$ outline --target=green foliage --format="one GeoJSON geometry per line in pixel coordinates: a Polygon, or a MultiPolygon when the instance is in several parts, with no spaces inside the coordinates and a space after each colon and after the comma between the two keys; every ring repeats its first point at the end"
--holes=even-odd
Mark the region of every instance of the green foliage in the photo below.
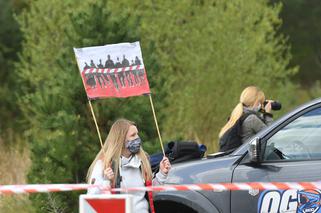
{"type": "MultiPolygon", "coordinates": [[[[21,43],[21,36],[18,24],[15,20],[13,16],[13,7],[10,1],[0,1],[0,65],[0,77],[1,81],[0,86],[0,95],[1,99],[0,110],[0,136],[6,137],[8,136],[7,131],[8,129],[13,127],[14,123],[14,119],[19,113],[18,108],[15,103],[16,101],[15,90],[19,87],[14,83],[16,77],[13,71],[13,64],[17,57],[17,53],[20,49],[21,43]]],[[[13,142],[8,140],[6,143],[13,142]]]]}
{"type": "Polygon", "coordinates": [[[35,211],[27,195],[13,195],[11,196],[1,196],[0,198],[0,202],[1,212],[10,213],[22,212],[27,213],[34,213],[35,211]]]}
{"type": "Polygon", "coordinates": [[[320,26],[321,12],[320,0],[294,0],[290,1],[284,0],[273,0],[273,2],[281,2],[283,5],[280,15],[283,21],[283,24],[280,31],[289,37],[289,42],[291,43],[292,49],[293,59],[291,60],[291,64],[296,64],[300,65],[300,71],[296,74],[294,79],[298,82],[300,82],[303,88],[311,88],[316,79],[321,79],[321,30],[320,26]]]}
{"type": "Polygon", "coordinates": [[[286,110],[293,105],[295,100],[294,95],[295,87],[288,81],[289,77],[296,73],[297,69],[288,67],[290,56],[284,37],[276,34],[281,22],[278,16],[281,9],[280,5],[269,6],[266,1],[251,0],[247,1],[240,0],[232,1],[219,0],[213,1],[186,1],[177,2],[173,1],[167,1],[160,3],[152,3],[143,6],[151,8],[145,12],[141,27],[142,40],[153,41],[158,58],[160,69],[166,76],[168,80],[165,88],[171,90],[166,98],[167,105],[165,123],[165,130],[167,138],[194,138],[209,146],[210,151],[214,151],[217,144],[218,132],[237,103],[241,92],[247,85],[259,85],[266,93],[267,97],[280,100],[284,105],[286,110]]]}
{"type": "Polygon", "coordinates": [[[311,98],[319,98],[321,94],[321,81],[319,80],[317,81],[316,81],[314,85],[308,90],[311,98]]]}

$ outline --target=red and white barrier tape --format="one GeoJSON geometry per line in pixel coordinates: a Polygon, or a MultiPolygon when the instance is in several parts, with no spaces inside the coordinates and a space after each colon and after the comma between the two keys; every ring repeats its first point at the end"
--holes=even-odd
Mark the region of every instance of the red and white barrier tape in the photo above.
{"type": "Polygon", "coordinates": [[[91,186],[87,184],[29,184],[27,185],[0,185],[0,194],[11,194],[32,193],[41,193],[56,192],[71,191],[86,190],[91,186]]]}
{"type": "Polygon", "coordinates": [[[129,71],[135,70],[144,69],[144,65],[133,65],[133,66],[117,68],[94,68],[84,69],[86,70],[82,71],[82,74],[86,74],[99,73],[117,73],[129,71]]]}
{"type": "Polygon", "coordinates": [[[215,191],[238,190],[250,190],[254,189],[259,190],[281,190],[294,189],[298,190],[309,189],[321,189],[321,182],[253,182],[249,183],[228,183],[206,184],[199,184],[177,185],[170,185],[156,186],[144,187],[122,188],[118,188],[110,189],[101,187],[103,186],[84,184],[40,184],[18,185],[0,185],[0,194],[10,194],[33,193],[43,193],[54,192],[73,191],[86,190],[90,188],[98,188],[102,190],[116,192],[143,191],[186,191],[190,190],[197,191],[206,190],[215,191]]]}

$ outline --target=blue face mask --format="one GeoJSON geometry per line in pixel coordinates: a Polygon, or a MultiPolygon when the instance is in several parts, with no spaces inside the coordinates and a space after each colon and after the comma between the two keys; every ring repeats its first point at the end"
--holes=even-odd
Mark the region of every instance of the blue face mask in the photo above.
{"type": "Polygon", "coordinates": [[[139,152],[141,145],[141,140],[139,137],[133,140],[129,141],[126,142],[125,147],[133,154],[135,154],[139,152]]]}

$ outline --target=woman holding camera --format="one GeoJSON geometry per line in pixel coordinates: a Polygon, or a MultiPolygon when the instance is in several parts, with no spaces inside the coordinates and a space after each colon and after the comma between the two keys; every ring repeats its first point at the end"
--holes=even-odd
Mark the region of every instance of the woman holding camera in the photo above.
{"type": "MultiPolygon", "coordinates": [[[[159,166],[159,172],[153,177],[148,157],[142,148],[141,144],[141,140],[138,134],[138,130],[134,122],[129,121],[125,119],[118,119],[112,126],[101,151],[97,155],[89,169],[87,177],[89,184],[101,185],[106,187],[119,188],[124,188],[139,187],[163,184],[166,181],[168,173],[171,167],[168,158],[164,157],[159,166]]],[[[133,202],[134,212],[140,212],[145,213],[154,211],[152,192],[137,191],[139,192],[128,192],[129,194],[133,194],[133,202]]],[[[88,188],[88,194],[101,194],[105,192],[96,187],[88,188]]]]}
{"type": "Polygon", "coordinates": [[[242,143],[238,144],[240,145],[246,141],[253,136],[262,129],[271,124],[273,120],[271,112],[271,105],[272,101],[266,101],[264,93],[257,87],[253,86],[249,86],[242,91],[240,98],[240,102],[236,106],[232,112],[228,121],[221,130],[219,134],[220,142],[221,146],[221,140],[223,137],[226,134],[233,134],[232,131],[228,131],[232,128],[238,123],[240,126],[240,132],[238,132],[240,139],[242,143]]]}

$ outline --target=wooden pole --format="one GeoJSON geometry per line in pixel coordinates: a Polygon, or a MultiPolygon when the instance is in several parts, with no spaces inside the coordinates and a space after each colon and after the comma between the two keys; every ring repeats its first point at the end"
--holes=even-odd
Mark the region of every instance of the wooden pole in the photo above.
{"type": "Polygon", "coordinates": [[[161,146],[162,151],[164,156],[165,156],[165,153],[162,140],[158,125],[158,124],[155,112],[153,103],[152,98],[150,93],[149,96],[150,101],[153,114],[154,119],[156,126],[157,131],[159,138],[161,146]]]}
{"type": "Polygon", "coordinates": [[[102,149],[103,147],[103,145],[101,136],[98,125],[96,119],[93,109],[91,102],[91,101],[89,98],[88,100],[91,111],[94,121],[96,127],[100,142],[101,146],[102,149]]]}
{"type": "MultiPolygon", "coordinates": [[[[103,145],[100,132],[96,119],[93,108],[91,102],[91,101],[88,97],[87,95],[88,101],[90,108],[94,121],[98,135],[101,147],[102,149],[103,147],[103,145]]],[[[77,59],[76,54],[75,57],[77,63],[78,69],[79,69],[82,81],[85,91],[86,91],[85,83],[83,78],[82,75],[82,70],[77,59]]]]}

